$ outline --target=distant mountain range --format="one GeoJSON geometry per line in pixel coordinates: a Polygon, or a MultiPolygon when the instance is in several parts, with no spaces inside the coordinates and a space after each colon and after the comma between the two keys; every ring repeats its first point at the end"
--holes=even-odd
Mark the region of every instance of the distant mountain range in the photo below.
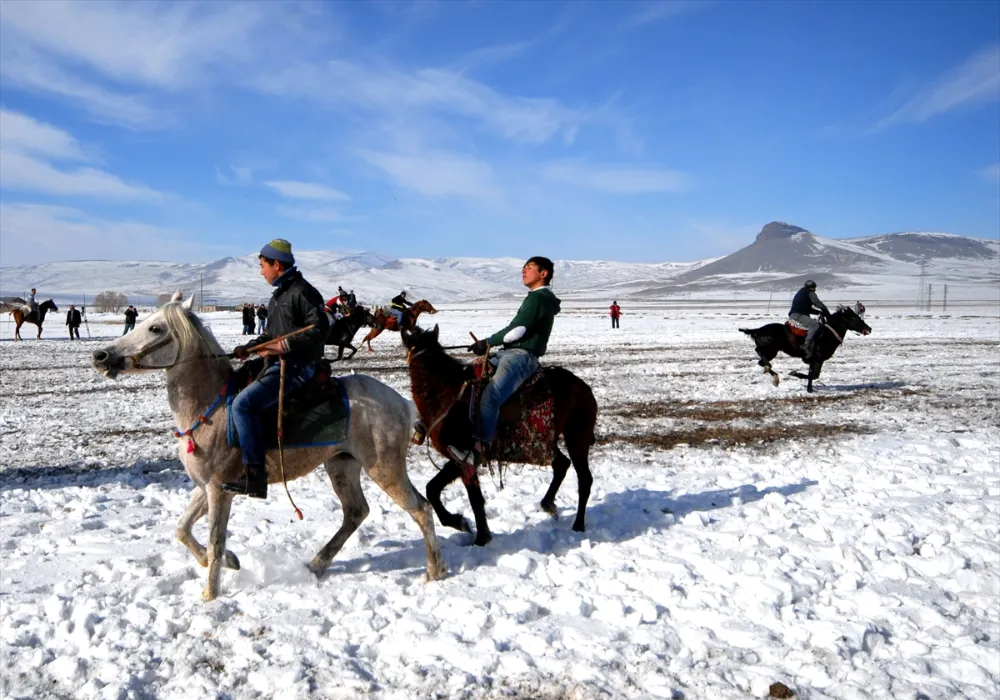
{"type": "MultiPolygon", "coordinates": [[[[1000,299],[1000,241],[937,233],[898,233],[851,239],[827,239],[785,222],[772,222],[764,226],[753,243],[729,255],[691,263],[628,263],[608,261],[557,261],[553,288],[566,299],[591,300],[756,296],[788,292],[799,287],[807,276],[816,280],[822,289],[848,298],[916,299],[922,264],[925,284],[949,285],[952,299],[1000,299]]],[[[412,298],[427,298],[437,303],[485,299],[515,299],[521,295],[520,258],[395,258],[372,252],[307,251],[296,254],[298,265],[325,296],[334,296],[338,285],[355,290],[361,302],[382,304],[405,288],[412,298]]],[[[265,299],[269,291],[260,277],[256,254],[226,258],[203,264],[136,261],[78,261],[0,268],[0,295],[17,294],[36,286],[43,297],[73,298],[105,291],[119,291],[130,297],[151,297],[180,288],[187,294],[204,289],[205,302],[230,303],[265,299]]]]}

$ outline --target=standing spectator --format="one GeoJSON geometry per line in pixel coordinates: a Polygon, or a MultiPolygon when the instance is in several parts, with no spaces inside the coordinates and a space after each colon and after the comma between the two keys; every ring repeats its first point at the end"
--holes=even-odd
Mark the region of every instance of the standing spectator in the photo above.
{"type": "Polygon", "coordinates": [[[136,321],[138,316],[138,312],[133,305],[129,305],[124,313],[125,317],[125,325],[123,335],[127,334],[129,331],[134,330],[136,321]]]}
{"type": "Polygon", "coordinates": [[[257,323],[257,334],[259,335],[264,333],[266,324],[267,314],[267,308],[262,304],[260,304],[256,311],[257,323]]]}
{"type": "Polygon", "coordinates": [[[617,301],[613,301],[610,309],[610,313],[612,324],[612,328],[615,329],[619,328],[619,319],[621,314],[621,310],[617,303],[617,301]]]}
{"type": "Polygon", "coordinates": [[[79,328],[82,322],[81,312],[71,304],[67,313],[66,320],[66,324],[69,330],[69,336],[70,340],[74,339],[80,339],[79,328]]]}
{"type": "Polygon", "coordinates": [[[349,308],[353,308],[357,303],[356,297],[354,292],[351,289],[348,294],[347,304],[349,308]]]}
{"type": "Polygon", "coordinates": [[[242,307],[243,335],[254,335],[255,315],[255,307],[251,304],[245,303],[242,307]]]}
{"type": "Polygon", "coordinates": [[[865,307],[861,301],[857,301],[855,305],[854,310],[860,318],[864,318],[865,313],[866,311],[865,307]]]}

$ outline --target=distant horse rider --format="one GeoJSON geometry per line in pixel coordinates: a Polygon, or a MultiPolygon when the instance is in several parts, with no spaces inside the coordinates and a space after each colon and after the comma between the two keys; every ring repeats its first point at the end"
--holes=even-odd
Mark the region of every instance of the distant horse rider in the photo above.
{"type": "Polygon", "coordinates": [[[391,300],[391,306],[390,311],[396,319],[399,328],[403,328],[403,320],[407,307],[413,306],[412,302],[407,300],[407,292],[403,289],[399,294],[391,300]]]}
{"type": "Polygon", "coordinates": [[[37,319],[39,306],[36,300],[36,289],[32,287],[26,303],[29,308],[29,313],[34,313],[37,319]]]}
{"type": "Polygon", "coordinates": [[[825,304],[816,296],[817,283],[812,280],[807,280],[804,286],[794,295],[788,317],[808,330],[804,345],[804,358],[808,361],[812,359],[815,335],[821,325],[820,321],[812,318],[812,314],[819,313],[821,318],[830,314],[825,304]]]}

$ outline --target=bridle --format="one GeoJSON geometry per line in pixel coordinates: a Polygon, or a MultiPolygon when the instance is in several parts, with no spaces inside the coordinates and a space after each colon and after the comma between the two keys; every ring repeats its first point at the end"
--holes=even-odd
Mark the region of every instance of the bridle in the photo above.
{"type": "Polygon", "coordinates": [[[139,363],[142,358],[168,345],[175,340],[174,333],[169,333],[161,339],[153,343],[134,354],[126,358],[131,364],[130,369],[153,370],[168,370],[185,363],[198,360],[211,359],[232,358],[232,354],[209,354],[199,355],[181,360],[176,359],[171,364],[163,365],[146,365],[139,363]]]}

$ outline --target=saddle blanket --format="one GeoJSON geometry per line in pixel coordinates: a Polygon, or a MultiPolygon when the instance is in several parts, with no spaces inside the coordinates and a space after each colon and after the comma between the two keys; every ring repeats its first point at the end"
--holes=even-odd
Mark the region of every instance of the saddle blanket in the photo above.
{"type": "Polygon", "coordinates": [[[555,436],[554,413],[554,400],[543,369],[538,369],[501,408],[501,416],[495,437],[486,456],[487,460],[502,463],[517,463],[543,465],[551,464],[554,456],[555,436]]]}
{"type": "MultiPolygon", "coordinates": [[[[328,361],[322,361],[317,367],[315,379],[297,391],[285,397],[284,433],[283,448],[301,448],[337,445],[345,441],[349,433],[350,409],[347,393],[339,379],[331,375],[328,361]]],[[[227,395],[227,411],[228,417],[227,434],[229,446],[239,447],[239,438],[233,419],[232,404],[239,390],[247,384],[240,381],[240,375],[234,372],[227,395]]],[[[277,431],[277,404],[261,413],[266,449],[278,448],[277,431]]]]}
{"type": "Polygon", "coordinates": [[[785,320],[785,325],[789,328],[793,335],[805,337],[808,333],[808,329],[805,328],[791,319],[785,320]]]}

